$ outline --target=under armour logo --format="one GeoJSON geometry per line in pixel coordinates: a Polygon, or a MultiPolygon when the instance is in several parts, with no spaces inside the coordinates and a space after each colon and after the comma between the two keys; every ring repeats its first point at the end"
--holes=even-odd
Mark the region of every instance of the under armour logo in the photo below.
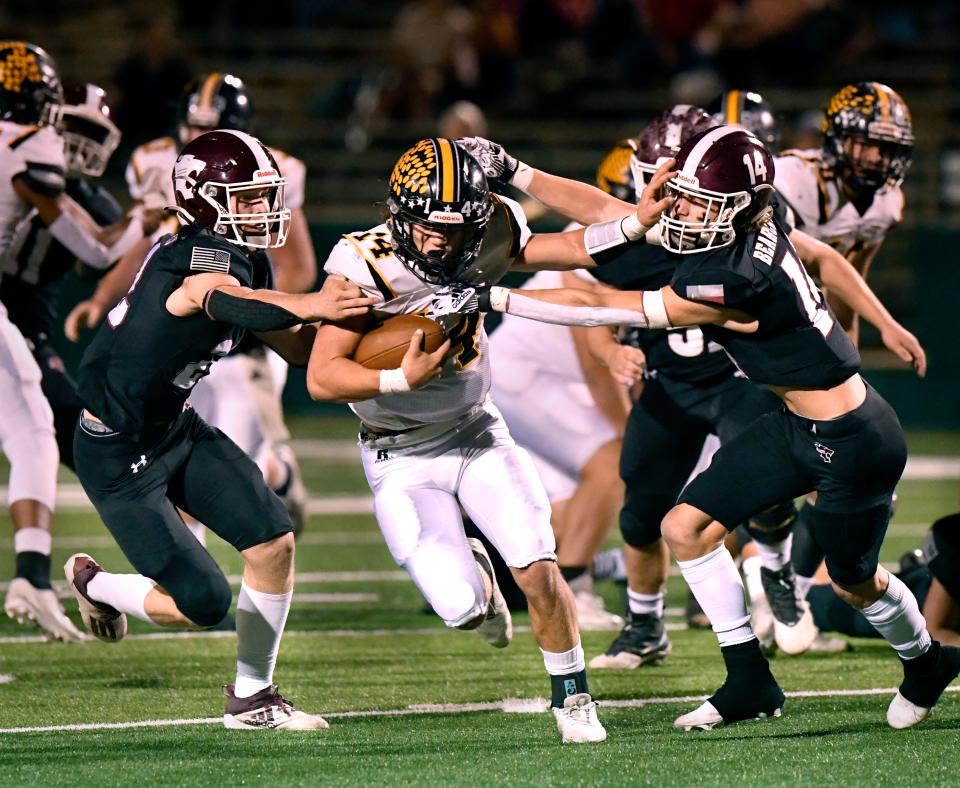
{"type": "Polygon", "coordinates": [[[378,450],[375,462],[379,462],[384,461],[389,459],[388,451],[383,449],[378,450]]]}
{"type": "Polygon", "coordinates": [[[141,468],[147,466],[147,459],[143,453],[140,458],[137,462],[131,464],[131,469],[134,474],[138,473],[141,468]]]}
{"type": "Polygon", "coordinates": [[[832,457],[834,454],[834,450],[819,443],[815,443],[814,446],[824,463],[830,464],[832,461],[832,457]]]}

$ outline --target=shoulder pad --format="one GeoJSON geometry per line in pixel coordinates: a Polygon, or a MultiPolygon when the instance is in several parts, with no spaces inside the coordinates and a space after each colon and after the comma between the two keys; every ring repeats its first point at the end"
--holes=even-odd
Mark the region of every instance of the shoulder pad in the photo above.
{"type": "MultiPolygon", "coordinates": [[[[372,296],[382,300],[388,300],[393,294],[377,268],[374,259],[376,249],[369,245],[377,243],[378,237],[374,235],[379,228],[367,232],[345,234],[331,251],[323,267],[326,274],[342,276],[359,286],[366,296],[372,296]]],[[[384,244],[389,244],[389,232],[382,240],[384,244]]],[[[392,245],[388,252],[392,257],[392,245]]]]}
{"type": "Polygon", "coordinates": [[[509,240],[506,247],[506,256],[512,259],[518,256],[526,246],[532,234],[528,226],[526,216],[521,206],[517,201],[503,195],[491,194],[494,204],[494,213],[491,219],[491,223],[498,222],[504,223],[504,227],[509,233],[509,240]]]}

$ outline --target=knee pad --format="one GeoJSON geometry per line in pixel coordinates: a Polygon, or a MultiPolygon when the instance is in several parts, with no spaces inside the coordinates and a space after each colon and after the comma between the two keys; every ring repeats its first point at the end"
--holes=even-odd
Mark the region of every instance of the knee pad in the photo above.
{"type": "Polygon", "coordinates": [[[488,600],[477,594],[472,585],[464,580],[449,585],[442,596],[434,596],[428,600],[436,613],[444,622],[447,627],[453,628],[460,627],[477,618],[487,610],[488,600]]]}
{"type": "Polygon", "coordinates": [[[194,623],[202,627],[211,627],[223,620],[229,610],[232,600],[232,592],[226,577],[217,569],[202,567],[183,559],[182,554],[179,560],[172,561],[165,570],[153,578],[171,595],[181,613],[194,623]]]}
{"type": "Polygon", "coordinates": [[[656,498],[649,496],[632,494],[628,486],[619,519],[620,530],[626,544],[635,548],[642,548],[661,539],[661,523],[663,518],[673,505],[673,501],[666,498],[656,498]]]}
{"type": "Polygon", "coordinates": [[[52,511],[55,505],[57,472],[59,461],[59,453],[53,429],[34,424],[14,422],[4,436],[3,449],[11,465],[9,479],[8,504],[21,500],[36,500],[52,511]]]}
{"type": "Polygon", "coordinates": [[[784,540],[791,532],[797,516],[797,510],[792,500],[772,506],[749,519],[746,527],[751,537],[761,544],[777,544],[784,540]]]}

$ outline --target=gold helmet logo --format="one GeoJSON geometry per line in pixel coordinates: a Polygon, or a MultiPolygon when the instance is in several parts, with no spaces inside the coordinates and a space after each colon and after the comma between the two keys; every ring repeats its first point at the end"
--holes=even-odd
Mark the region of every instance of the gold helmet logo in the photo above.
{"type": "Polygon", "coordinates": [[[631,176],[630,167],[630,160],[636,149],[636,143],[632,140],[622,140],[607,154],[601,162],[596,173],[597,187],[610,194],[614,185],[624,186],[628,184],[631,176]]]}
{"type": "Polygon", "coordinates": [[[390,178],[390,190],[396,195],[400,195],[402,188],[413,194],[424,195],[428,194],[428,181],[431,172],[437,168],[436,152],[433,143],[430,139],[424,139],[404,153],[393,169],[390,178]]]}
{"type": "Polygon", "coordinates": [[[40,82],[42,78],[40,66],[34,53],[22,42],[0,42],[0,82],[4,90],[15,93],[20,93],[24,82],[40,82]]]}

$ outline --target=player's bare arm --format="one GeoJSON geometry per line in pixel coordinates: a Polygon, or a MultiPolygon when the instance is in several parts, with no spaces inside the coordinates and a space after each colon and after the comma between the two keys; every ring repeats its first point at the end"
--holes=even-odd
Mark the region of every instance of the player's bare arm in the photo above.
{"type": "Polygon", "coordinates": [[[947,645],[960,646],[960,608],[938,579],[934,577],[931,582],[930,588],[923,606],[923,614],[932,637],[947,645]]]}
{"type": "MultiPolygon", "coordinates": [[[[625,388],[630,388],[640,380],[645,367],[645,356],[642,350],[629,344],[622,344],[615,339],[612,327],[599,326],[590,328],[582,329],[586,338],[587,349],[596,361],[609,369],[611,375],[625,388]]],[[[597,282],[592,288],[598,292],[617,292],[612,288],[597,282]]]]}
{"type": "Polygon", "coordinates": [[[398,383],[396,370],[367,369],[352,358],[364,334],[373,325],[369,319],[354,318],[335,324],[324,324],[318,328],[307,370],[307,389],[314,400],[342,402],[353,402],[377,397],[392,392],[419,388],[440,375],[443,358],[451,346],[447,339],[435,352],[428,353],[421,350],[422,330],[415,331],[399,368],[405,382],[398,383]]]}
{"type": "Polygon", "coordinates": [[[902,360],[911,364],[922,378],[926,373],[926,355],[917,338],[895,320],[849,261],[828,245],[811,237],[799,230],[794,230],[789,236],[802,261],[817,273],[824,287],[838,296],[852,309],[879,330],[884,344],[902,360]]]}
{"type": "MultiPolygon", "coordinates": [[[[857,312],[852,308],[836,293],[832,292],[829,288],[825,288],[825,295],[840,324],[857,345],[860,331],[857,319],[857,312]]],[[[875,244],[864,247],[846,257],[855,270],[866,280],[870,268],[878,252],[882,245],[882,241],[875,244]]]]}

